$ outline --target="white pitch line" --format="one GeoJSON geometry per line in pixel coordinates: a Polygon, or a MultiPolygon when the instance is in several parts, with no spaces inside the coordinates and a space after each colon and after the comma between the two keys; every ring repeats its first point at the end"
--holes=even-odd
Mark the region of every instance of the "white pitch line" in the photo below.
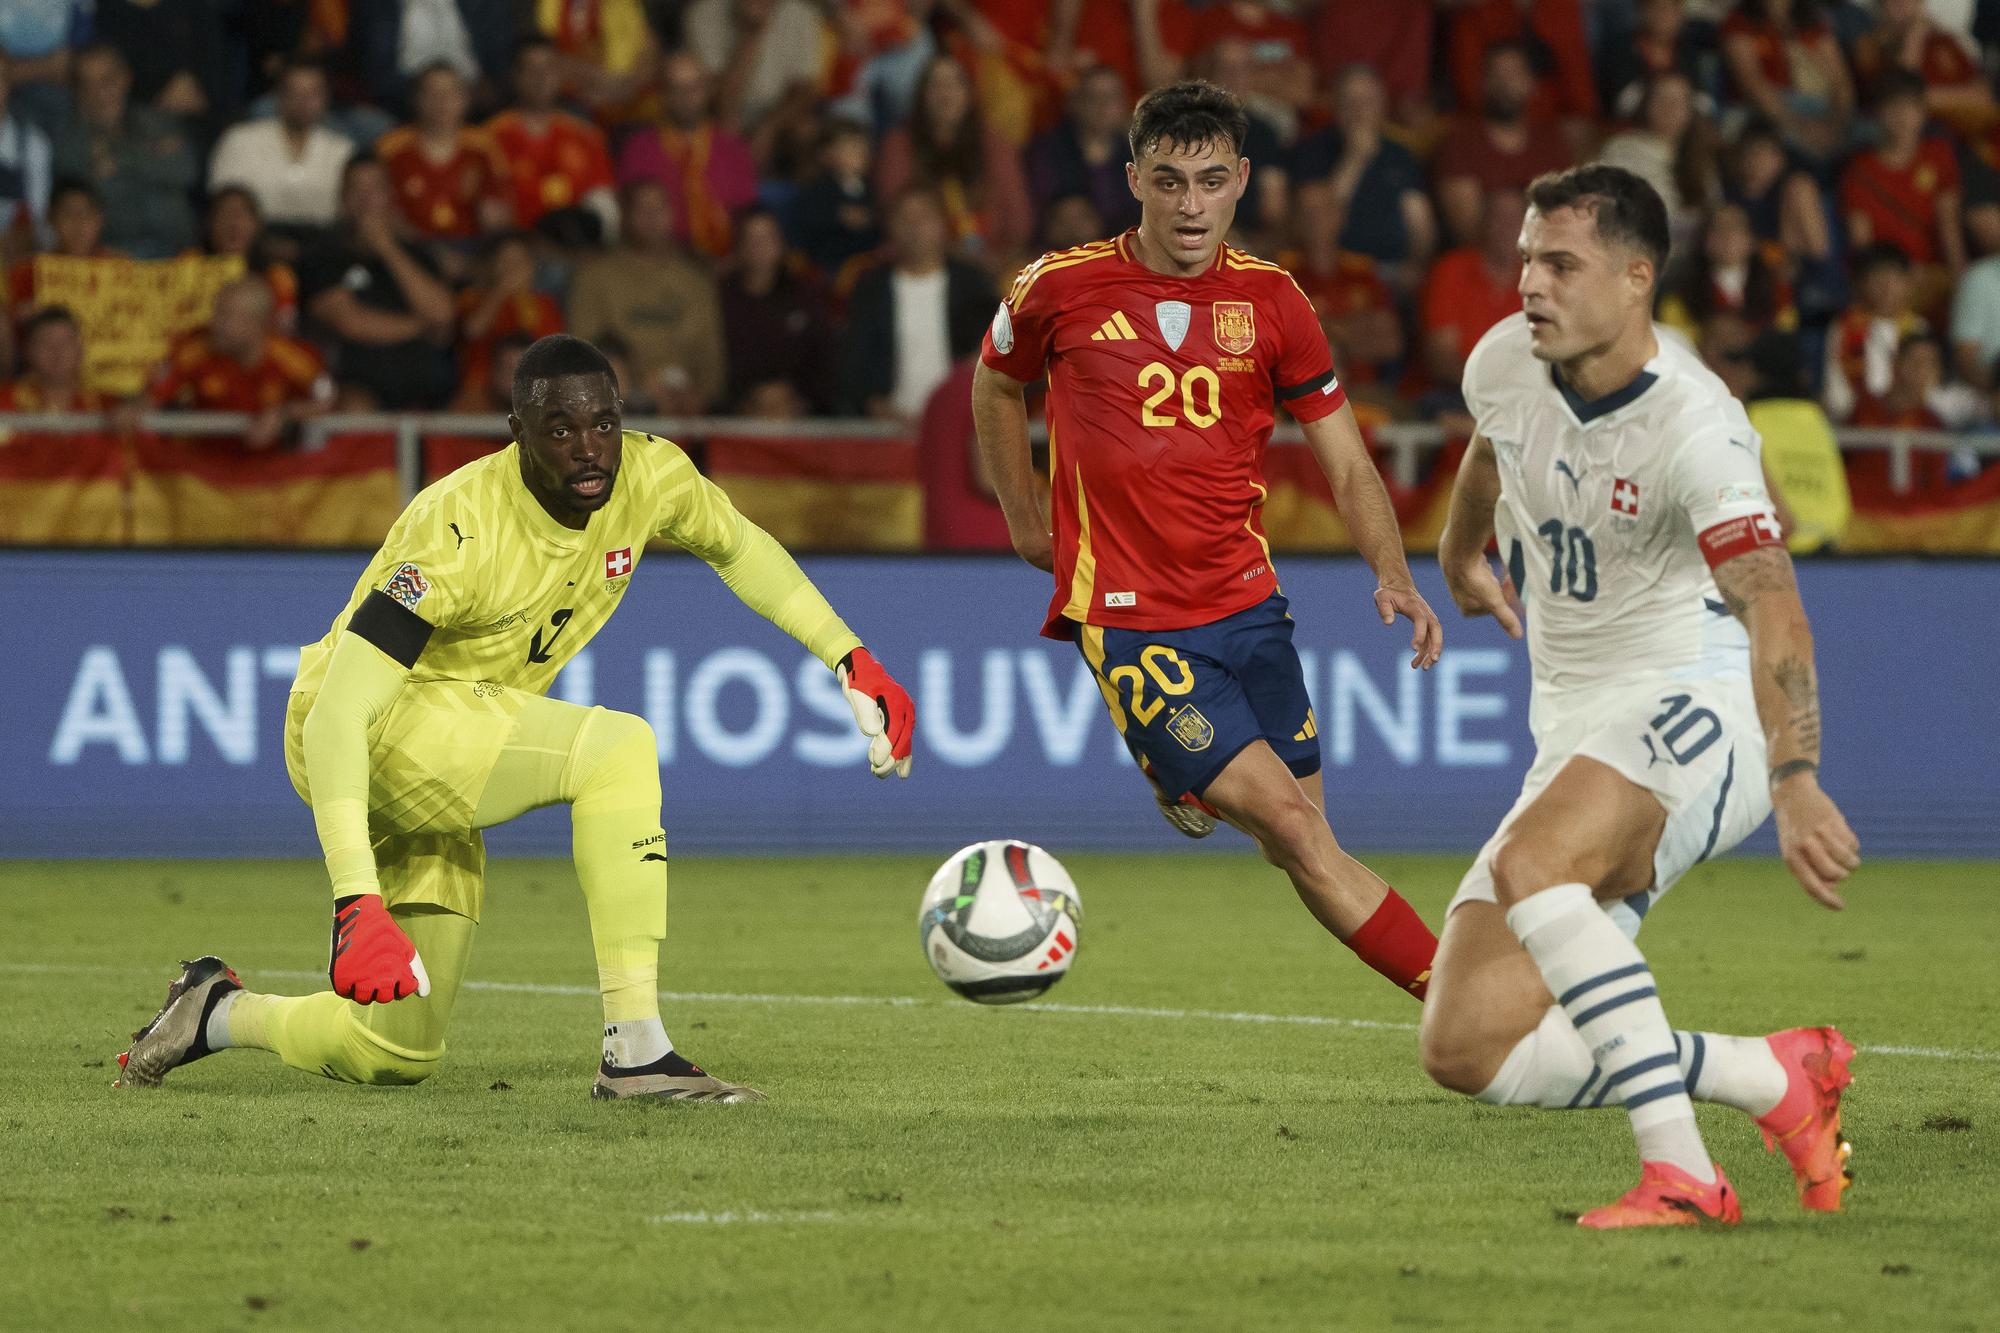
{"type": "MultiPolygon", "coordinates": [[[[1029,1002],[1006,1007],[1019,1011],[1078,1016],[1097,1016],[1270,1025],[1274,1024],[1392,1032],[1416,1032],[1416,1023],[1303,1014],[1277,1014],[1243,1011],[1029,1002]]],[[[660,998],[672,1002],[812,1006],[817,1007],[962,1008],[957,1002],[905,996],[887,996],[661,991],[660,998]]],[[[1867,1054],[1968,1062],[2000,1063],[2000,1051],[1966,1050],[1926,1046],[1857,1044],[1857,1050],[1867,1054]]],[[[598,989],[581,985],[498,981],[466,981],[464,990],[561,996],[598,996],[598,989]]],[[[81,973],[139,974],[137,969],[110,965],[0,963],[0,973],[68,974],[81,973]]],[[[258,969],[259,976],[292,979],[319,979],[324,971],[258,969]]]]}
{"type": "Polygon", "coordinates": [[[754,1210],[709,1212],[705,1211],[667,1213],[648,1217],[646,1221],[652,1224],[685,1224],[723,1226],[741,1224],[766,1224],[789,1225],[808,1223],[829,1223],[854,1220],[830,1211],[805,1211],[771,1212],[754,1210]]]}

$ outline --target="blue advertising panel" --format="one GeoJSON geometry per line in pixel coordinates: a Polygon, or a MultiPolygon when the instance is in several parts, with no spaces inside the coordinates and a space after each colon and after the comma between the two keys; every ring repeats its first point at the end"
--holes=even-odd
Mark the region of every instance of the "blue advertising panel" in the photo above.
{"type": "MultiPolygon", "coordinates": [[[[705,565],[681,556],[649,556],[616,617],[558,681],[559,696],[643,713],[658,734],[670,836],[681,849],[899,848],[943,853],[977,837],[1018,836],[1059,848],[1188,846],[1159,819],[1074,648],[1036,638],[1048,578],[1008,558],[823,558],[803,562],[834,604],[919,700],[916,774],[905,782],[871,780],[846,706],[829,671],[735,601],[705,565]]],[[[361,556],[296,553],[22,553],[0,554],[0,590],[12,615],[11,686],[0,699],[0,856],[258,856],[315,854],[311,820],[283,774],[281,722],[298,646],[321,636],[364,564],[361,556]]],[[[1809,563],[1800,573],[1816,628],[1825,702],[1827,784],[1848,810],[1871,854],[2000,854],[2000,712],[1993,703],[2000,563],[1809,563]]],[[[1489,622],[1465,622],[1451,614],[1433,563],[1419,562],[1419,583],[1446,616],[1447,655],[1432,672],[1410,671],[1407,628],[1385,629],[1372,616],[1372,576],[1357,560],[1291,558],[1280,563],[1320,724],[1330,811],[1340,837],[1352,847],[1470,851],[1506,811],[1529,760],[1526,654],[1489,622]]],[[[567,854],[567,815],[544,810],[489,836],[494,850],[567,854]]]]}

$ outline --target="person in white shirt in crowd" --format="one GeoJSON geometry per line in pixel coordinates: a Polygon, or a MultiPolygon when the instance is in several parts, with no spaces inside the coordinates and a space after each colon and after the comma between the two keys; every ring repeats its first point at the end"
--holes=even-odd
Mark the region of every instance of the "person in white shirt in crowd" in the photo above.
{"type": "Polygon", "coordinates": [[[212,156],[208,184],[211,192],[232,184],[252,192],[266,221],[272,225],[321,227],[331,224],[337,217],[341,176],[355,146],[326,123],[329,100],[327,74],[317,63],[299,58],[286,64],[277,85],[277,117],[236,124],[221,137],[212,156]]]}

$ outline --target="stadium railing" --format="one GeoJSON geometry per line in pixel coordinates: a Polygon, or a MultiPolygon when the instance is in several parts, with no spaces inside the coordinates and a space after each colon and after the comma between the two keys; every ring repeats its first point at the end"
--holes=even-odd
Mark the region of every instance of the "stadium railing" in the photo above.
{"type": "MultiPolygon", "coordinates": [[[[301,426],[301,446],[311,450],[337,434],[388,434],[396,438],[398,477],[406,499],[423,486],[422,443],[427,436],[510,439],[504,418],[496,414],[444,412],[338,412],[313,418],[301,426]]],[[[718,416],[639,416],[625,418],[625,427],[672,439],[701,440],[713,435],[790,441],[876,439],[901,432],[877,420],[816,418],[781,420],[718,416]]],[[[1886,450],[1891,484],[1900,493],[1911,488],[1916,454],[1972,452],[1983,457],[2000,457],[2000,431],[1971,433],[1930,430],[1842,427],[1834,432],[1842,450],[1886,450]]],[[[1445,430],[1433,423],[1387,423],[1372,429],[1373,440],[1388,457],[1390,475],[1403,485],[1415,485],[1425,456],[1451,442],[1445,430]]],[[[246,430],[252,417],[238,412],[148,411],[136,417],[139,428],[164,436],[220,439],[246,430]]],[[[0,443],[17,434],[83,435],[104,433],[107,419],[97,412],[0,413],[0,443]]],[[[1303,435],[1295,428],[1279,428],[1271,443],[1282,446],[1303,445],[1303,435]]],[[[1046,436],[1039,424],[1033,429],[1039,443],[1046,436]]]]}

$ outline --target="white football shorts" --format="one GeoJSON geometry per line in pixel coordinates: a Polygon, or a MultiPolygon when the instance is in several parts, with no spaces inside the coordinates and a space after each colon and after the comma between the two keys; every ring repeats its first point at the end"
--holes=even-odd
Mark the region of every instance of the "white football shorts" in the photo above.
{"type": "Polygon", "coordinates": [[[1537,752],[1517,799],[1462,880],[1447,912],[1465,901],[1497,902],[1491,871],[1492,857],[1513,823],[1573,756],[1596,759],[1657,796],[1668,815],[1654,858],[1653,886],[1605,907],[1630,938],[1652,906],[1691,867],[1728,851],[1755,830],[1770,813],[1766,744],[1749,682],[1734,676],[1688,681],[1667,680],[1542,697],[1535,721],[1537,752]]]}

